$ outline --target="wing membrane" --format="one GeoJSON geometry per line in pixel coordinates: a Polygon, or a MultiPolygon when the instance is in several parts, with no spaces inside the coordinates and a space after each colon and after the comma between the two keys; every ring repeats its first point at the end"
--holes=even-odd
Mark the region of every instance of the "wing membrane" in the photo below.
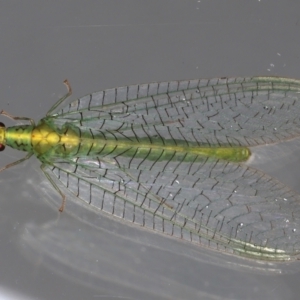
{"type": "MultiPolygon", "coordinates": [[[[136,169],[119,169],[113,162],[101,159],[80,158],[76,162],[70,161],[56,162],[52,172],[73,194],[96,208],[135,224],[159,231],[172,236],[217,249],[258,258],[282,260],[299,253],[300,249],[299,239],[300,225],[299,203],[300,197],[281,183],[257,170],[244,165],[224,162],[207,160],[196,166],[190,166],[192,162],[187,162],[185,168],[177,168],[173,167],[172,171],[161,171],[158,165],[148,169],[143,166],[136,169]]],[[[123,156],[121,160],[130,160],[123,156]]],[[[175,166],[176,162],[169,163],[175,166]]]]}
{"type": "Polygon", "coordinates": [[[75,125],[82,133],[88,132],[91,137],[102,135],[104,140],[112,139],[126,143],[127,148],[117,146],[109,152],[101,151],[101,154],[82,154],[77,157],[51,159],[48,163],[53,166],[49,175],[53,176],[75,195],[92,206],[133,223],[189,241],[217,249],[263,259],[286,260],[299,253],[300,212],[299,207],[300,196],[281,183],[258,170],[249,167],[243,164],[224,161],[204,155],[200,157],[187,152],[177,153],[164,157],[163,149],[157,158],[152,157],[151,147],[154,139],[157,145],[164,146],[166,142],[176,144],[180,141],[188,146],[191,143],[201,146],[215,147],[220,146],[252,146],[276,142],[299,135],[300,81],[280,78],[256,77],[224,79],[178,81],[129,86],[97,92],[77,100],[56,114],[45,118],[62,128],[66,123],[75,125]],[[142,155],[136,155],[141,149],[131,150],[131,142],[146,142],[150,149],[142,155]]]}
{"type": "Polygon", "coordinates": [[[51,117],[58,126],[67,122],[71,122],[83,128],[90,128],[119,133],[128,137],[134,137],[138,131],[140,137],[147,136],[148,132],[162,136],[169,134],[180,139],[184,136],[186,140],[202,144],[217,145],[254,146],[289,139],[299,135],[300,81],[296,80],[272,77],[255,77],[251,78],[233,78],[166,82],[115,88],[91,94],[75,101],[51,117]]]}

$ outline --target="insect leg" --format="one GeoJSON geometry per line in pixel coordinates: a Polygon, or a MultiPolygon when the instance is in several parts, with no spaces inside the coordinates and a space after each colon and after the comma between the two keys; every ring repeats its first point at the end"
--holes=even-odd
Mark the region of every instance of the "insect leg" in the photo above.
{"type": "Polygon", "coordinates": [[[1,172],[20,163],[21,163],[26,160],[30,158],[33,154],[34,153],[28,153],[25,157],[16,161],[5,166],[1,168],[0,167],[0,172],[1,172]]]}
{"type": "Polygon", "coordinates": [[[33,119],[25,117],[19,117],[13,116],[7,112],[3,110],[0,113],[0,115],[3,115],[13,120],[24,120],[29,121],[34,127],[35,125],[35,123],[33,119]]]}
{"type": "Polygon", "coordinates": [[[43,164],[40,167],[43,172],[56,191],[61,195],[62,199],[62,203],[59,209],[60,212],[63,212],[65,206],[66,198],[65,194],[63,193],[51,177],[45,170],[45,168],[49,165],[43,164]]]}
{"type": "Polygon", "coordinates": [[[70,84],[67,79],[63,82],[67,88],[67,93],[53,105],[47,113],[46,116],[50,116],[57,107],[70,96],[72,95],[72,89],[70,85],[70,84]]]}

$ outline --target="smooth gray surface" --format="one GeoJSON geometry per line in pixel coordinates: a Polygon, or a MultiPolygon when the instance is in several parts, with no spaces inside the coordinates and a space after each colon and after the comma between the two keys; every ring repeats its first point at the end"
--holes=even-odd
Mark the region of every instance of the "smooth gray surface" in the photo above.
{"type": "MultiPolygon", "coordinates": [[[[75,98],[105,88],[154,81],[232,76],[275,75],[300,78],[299,65],[300,42],[299,35],[300,3],[295,2],[211,0],[207,1],[128,1],[17,1],[1,2],[0,18],[1,26],[0,35],[1,79],[0,100],[1,108],[15,115],[32,117],[38,120],[65,91],[62,81],[66,78],[72,83],[75,98]]],[[[95,213],[68,200],[64,214],[58,214],[60,199],[44,178],[35,159],[0,174],[1,193],[0,198],[0,291],[3,299],[7,290],[32,299],[255,299],[298,299],[300,264],[296,262],[289,264],[263,264],[212,252],[189,244],[136,228],[95,213]]],[[[257,165],[299,191],[299,140],[272,149],[266,148],[257,157],[257,165]]],[[[20,158],[23,154],[7,148],[0,158],[1,166],[20,158]]],[[[1,121],[8,125],[14,123],[1,116],[1,121]]]]}

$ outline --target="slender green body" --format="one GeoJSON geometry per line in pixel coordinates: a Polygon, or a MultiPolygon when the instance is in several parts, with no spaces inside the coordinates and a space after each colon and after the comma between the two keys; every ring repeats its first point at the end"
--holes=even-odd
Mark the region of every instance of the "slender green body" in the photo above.
{"type": "Polygon", "coordinates": [[[31,125],[22,125],[6,128],[0,125],[0,144],[2,151],[5,145],[28,153],[26,157],[3,168],[8,168],[34,155],[42,162],[41,168],[53,186],[62,196],[63,201],[60,211],[64,208],[66,191],[96,209],[137,225],[217,250],[257,259],[281,261],[298,259],[300,252],[300,196],[279,181],[245,164],[251,154],[251,147],[283,141],[300,136],[300,81],[286,78],[267,77],[237,78],[199,79],[135,85],[100,91],[76,100],[59,110],[60,106],[72,92],[68,83],[68,94],[58,101],[37,125],[29,118],[14,117],[5,112],[0,113],[15,120],[29,121],[31,125]]]}
{"type": "Polygon", "coordinates": [[[147,139],[137,139],[131,138],[131,142],[127,139],[123,139],[106,138],[103,133],[96,135],[89,131],[83,131],[79,128],[71,124],[65,124],[63,128],[59,129],[49,122],[43,119],[37,126],[25,125],[11,127],[6,129],[4,136],[7,145],[15,149],[35,154],[41,160],[49,160],[60,157],[64,158],[71,157],[105,156],[109,154],[122,155],[132,157],[134,156],[143,158],[147,156],[148,160],[166,161],[171,158],[178,161],[182,160],[187,161],[198,161],[203,160],[203,157],[211,157],[215,159],[220,159],[238,162],[247,160],[250,156],[250,150],[245,147],[210,147],[206,146],[202,147],[194,143],[187,144],[183,141],[169,140],[162,140],[157,138],[147,139]]]}

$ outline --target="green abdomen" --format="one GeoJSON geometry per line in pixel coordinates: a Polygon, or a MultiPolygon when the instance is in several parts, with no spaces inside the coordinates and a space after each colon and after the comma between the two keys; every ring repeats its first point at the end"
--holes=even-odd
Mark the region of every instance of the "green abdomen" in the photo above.
{"type": "MultiPolygon", "coordinates": [[[[152,161],[189,161],[200,161],[209,157],[216,159],[220,159],[228,161],[237,162],[245,161],[250,157],[251,153],[249,149],[245,147],[234,147],[226,146],[222,147],[218,146],[200,146],[196,143],[177,140],[171,140],[154,137],[145,137],[139,138],[135,136],[125,137],[116,134],[103,133],[82,132],[79,128],[71,127],[73,132],[77,135],[79,142],[75,147],[69,146],[70,152],[66,151],[64,152],[68,155],[85,157],[83,156],[100,157],[110,156],[109,157],[123,156],[135,158],[146,159],[152,161]]],[[[63,148],[67,148],[65,144],[63,148]]]]}

